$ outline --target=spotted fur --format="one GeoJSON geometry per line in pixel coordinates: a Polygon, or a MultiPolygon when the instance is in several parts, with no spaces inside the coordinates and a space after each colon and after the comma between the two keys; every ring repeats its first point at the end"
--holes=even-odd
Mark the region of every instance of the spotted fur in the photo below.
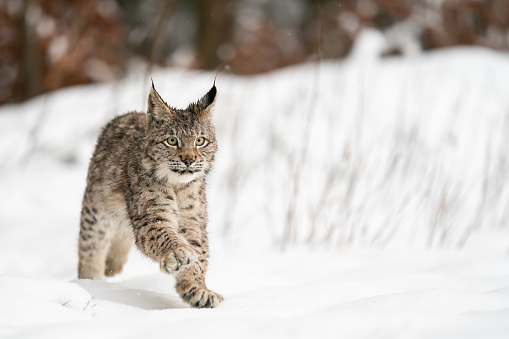
{"type": "Polygon", "coordinates": [[[161,271],[175,275],[177,293],[193,307],[216,307],[224,297],[206,288],[205,280],[209,251],[206,227],[207,223],[206,176],[212,167],[217,147],[212,115],[217,93],[215,85],[205,96],[185,109],[175,109],[164,102],[153,86],[149,94],[147,114],[132,112],[115,118],[103,128],[90,164],[82,208],[79,241],[79,256],[78,275],[80,279],[100,279],[117,274],[121,271],[133,241],[142,253],[160,264],[161,271]],[[205,145],[198,146],[199,138],[205,138],[205,145]],[[168,140],[175,143],[174,137],[179,142],[172,146],[168,140]]]}

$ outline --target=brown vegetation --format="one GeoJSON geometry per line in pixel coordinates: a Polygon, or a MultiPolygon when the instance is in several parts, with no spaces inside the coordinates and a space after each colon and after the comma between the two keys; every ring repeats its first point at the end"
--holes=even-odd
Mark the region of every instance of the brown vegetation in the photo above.
{"type": "Polygon", "coordinates": [[[22,101],[41,93],[71,85],[113,80],[123,76],[131,60],[140,60],[164,66],[185,67],[212,70],[222,70],[238,74],[255,74],[314,59],[319,44],[324,59],[335,59],[347,56],[359,31],[364,27],[377,28],[386,35],[389,45],[383,55],[397,55],[407,53],[408,40],[423,50],[459,45],[479,45],[502,50],[509,48],[509,2],[504,0],[445,0],[441,1],[379,0],[299,0],[295,1],[205,0],[124,0],[1,0],[0,5],[0,104],[22,101]],[[322,33],[318,43],[316,33],[319,29],[322,33]]]}

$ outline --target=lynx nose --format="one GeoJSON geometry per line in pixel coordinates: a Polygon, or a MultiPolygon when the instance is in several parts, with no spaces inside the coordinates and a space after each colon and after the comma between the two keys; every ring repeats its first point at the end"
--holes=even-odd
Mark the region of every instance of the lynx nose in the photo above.
{"type": "Polygon", "coordinates": [[[182,161],[188,168],[193,162],[194,164],[194,160],[190,158],[185,158],[187,159],[183,159],[182,161]]]}

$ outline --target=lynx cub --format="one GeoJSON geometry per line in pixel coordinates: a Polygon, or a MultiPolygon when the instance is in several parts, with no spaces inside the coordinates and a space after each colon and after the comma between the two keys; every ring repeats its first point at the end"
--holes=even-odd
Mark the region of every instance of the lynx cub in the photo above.
{"type": "Polygon", "coordinates": [[[217,148],[212,116],[217,91],[215,85],[197,103],[193,103],[183,110],[170,107],[162,99],[152,84],[148,100],[147,114],[131,112],[115,118],[103,128],[89,167],[86,189],[83,200],[79,240],[79,261],[78,274],[80,279],[101,279],[105,276],[111,276],[121,271],[133,241],[141,252],[160,264],[161,271],[175,275],[177,293],[193,307],[215,307],[223,300],[222,296],[208,289],[205,284],[205,274],[208,262],[207,215],[205,189],[205,179],[212,166],[217,148]]]}

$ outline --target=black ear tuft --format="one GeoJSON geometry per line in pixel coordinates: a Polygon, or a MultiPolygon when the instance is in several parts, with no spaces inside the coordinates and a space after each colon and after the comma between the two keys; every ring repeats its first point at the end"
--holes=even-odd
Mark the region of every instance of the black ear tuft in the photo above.
{"type": "Polygon", "coordinates": [[[206,98],[205,103],[206,101],[205,108],[211,105],[214,101],[216,97],[217,93],[217,89],[215,85],[215,81],[214,79],[214,84],[213,86],[206,95],[205,98],[206,98]]]}
{"type": "Polygon", "coordinates": [[[217,89],[214,82],[213,87],[196,103],[190,104],[187,108],[194,112],[199,120],[206,119],[210,119],[214,108],[217,95],[217,89]]]}

